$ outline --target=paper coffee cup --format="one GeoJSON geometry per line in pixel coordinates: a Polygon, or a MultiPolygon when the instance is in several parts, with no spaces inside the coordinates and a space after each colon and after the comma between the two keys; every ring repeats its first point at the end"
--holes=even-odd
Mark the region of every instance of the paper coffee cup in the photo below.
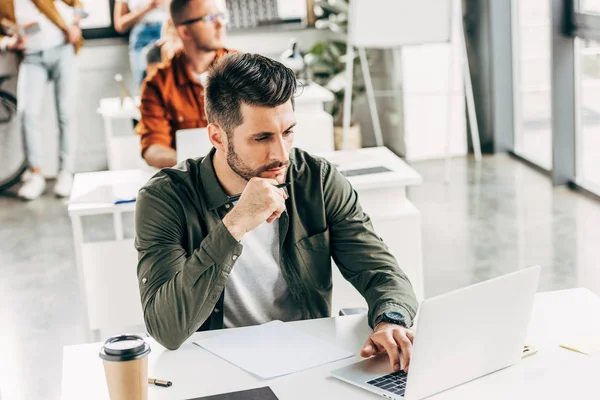
{"type": "Polygon", "coordinates": [[[147,400],[148,396],[148,355],[151,350],[149,344],[144,341],[140,336],[134,335],[120,335],[109,338],[104,344],[100,351],[99,355],[104,361],[104,367],[110,400],[147,400]]]}

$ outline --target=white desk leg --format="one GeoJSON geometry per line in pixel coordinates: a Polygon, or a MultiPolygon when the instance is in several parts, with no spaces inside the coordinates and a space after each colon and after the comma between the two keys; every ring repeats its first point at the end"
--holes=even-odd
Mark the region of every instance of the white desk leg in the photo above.
{"type": "Polygon", "coordinates": [[[115,240],[120,241],[124,239],[124,233],[123,226],[122,213],[119,211],[115,211],[113,214],[114,229],[115,235],[115,240]]]}
{"type": "Polygon", "coordinates": [[[105,136],[105,142],[107,158],[108,168],[111,171],[114,167],[114,161],[112,155],[112,141],[113,135],[112,118],[105,116],[103,116],[105,136]]]}
{"type": "Polygon", "coordinates": [[[80,291],[83,318],[84,320],[84,337],[87,342],[91,342],[95,336],[90,327],[86,285],[85,280],[85,274],[82,257],[83,235],[82,221],[80,216],[76,215],[71,217],[74,245],[75,255],[80,291]]]}

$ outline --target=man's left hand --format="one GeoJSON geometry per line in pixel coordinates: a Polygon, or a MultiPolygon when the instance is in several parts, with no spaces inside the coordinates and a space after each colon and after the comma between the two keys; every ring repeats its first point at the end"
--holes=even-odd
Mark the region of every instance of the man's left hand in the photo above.
{"type": "Polygon", "coordinates": [[[386,351],[389,357],[391,366],[393,371],[398,371],[402,369],[407,374],[412,353],[412,346],[414,339],[414,332],[411,330],[400,325],[384,322],[380,322],[375,328],[373,333],[365,344],[361,352],[361,357],[369,357],[386,351]]]}
{"type": "Polygon", "coordinates": [[[78,25],[71,25],[68,29],[66,33],[66,36],[67,40],[70,44],[74,44],[81,38],[82,34],[82,32],[78,25]]]}

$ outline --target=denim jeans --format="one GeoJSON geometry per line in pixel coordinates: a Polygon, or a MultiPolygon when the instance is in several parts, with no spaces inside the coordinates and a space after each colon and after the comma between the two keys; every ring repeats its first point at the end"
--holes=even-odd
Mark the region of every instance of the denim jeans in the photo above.
{"type": "Polygon", "coordinates": [[[130,33],[129,46],[129,51],[130,65],[134,80],[137,85],[141,85],[145,76],[146,65],[147,66],[144,49],[148,45],[160,39],[161,28],[162,24],[158,22],[153,23],[139,23],[133,27],[130,33]]]}
{"type": "Polygon", "coordinates": [[[73,45],[67,44],[35,53],[26,54],[20,66],[18,89],[18,108],[21,115],[29,166],[39,168],[41,164],[42,142],[42,130],[49,131],[48,127],[41,127],[40,118],[46,85],[50,79],[56,85],[54,94],[59,128],[60,156],[60,169],[73,173],[75,165],[75,149],[77,137],[76,119],[78,71],[73,45]]]}

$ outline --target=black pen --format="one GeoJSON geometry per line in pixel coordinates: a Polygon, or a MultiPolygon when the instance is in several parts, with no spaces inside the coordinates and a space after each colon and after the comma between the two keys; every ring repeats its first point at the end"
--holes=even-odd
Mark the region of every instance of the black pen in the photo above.
{"type": "MultiPolygon", "coordinates": [[[[239,200],[242,194],[242,193],[228,197],[228,202],[234,202],[239,200]]],[[[286,183],[275,185],[275,187],[281,189],[289,186],[290,184],[291,183],[287,182],[286,183]]]]}
{"type": "Polygon", "coordinates": [[[151,378],[148,378],[148,383],[157,386],[164,387],[168,387],[172,386],[172,382],[168,381],[151,378]]]}

